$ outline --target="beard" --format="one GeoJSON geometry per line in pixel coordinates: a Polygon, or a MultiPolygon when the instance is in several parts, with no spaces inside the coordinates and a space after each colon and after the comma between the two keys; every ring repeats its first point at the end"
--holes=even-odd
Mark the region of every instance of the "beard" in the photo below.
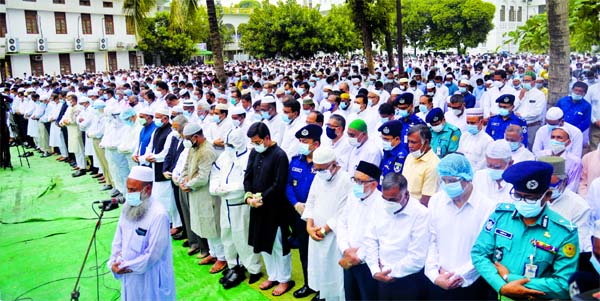
{"type": "Polygon", "coordinates": [[[149,208],[150,203],[149,200],[150,195],[144,195],[142,192],[141,199],[142,201],[140,205],[136,206],[132,206],[125,204],[124,209],[126,218],[130,221],[135,222],[140,220],[144,217],[147,212],[149,208]]]}

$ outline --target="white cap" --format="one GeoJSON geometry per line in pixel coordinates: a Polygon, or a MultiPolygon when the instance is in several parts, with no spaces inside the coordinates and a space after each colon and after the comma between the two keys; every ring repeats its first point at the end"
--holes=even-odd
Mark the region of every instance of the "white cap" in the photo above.
{"type": "Polygon", "coordinates": [[[157,109],[154,113],[154,115],[159,114],[163,115],[170,116],[170,114],[168,108],[164,107],[161,107],[157,109]]]}
{"type": "Polygon", "coordinates": [[[285,92],[285,90],[284,89],[280,87],[281,88],[276,89],[275,93],[276,95],[280,94],[284,94],[285,92]]]}
{"type": "Polygon", "coordinates": [[[237,149],[241,148],[247,144],[247,137],[244,132],[245,131],[241,128],[234,128],[227,133],[226,138],[226,143],[231,144],[237,149]]]}
{"type": "Polygon", "coordinates": [[[215,109],[220,110],[229,110],[229,105],[227,104],[220,103],[216,104],[216,105],[215,109]]]}
{"type": "Polygon", "coordinates": [[[78,99],[78,103],[90,102],[90,99],[87,97],[81,96],[83,97],[79,97],[78,99]]]}
{"type": "Polygon", "coordinates": [[[360,79],[355,77],[356,78],[352,78],[351,82],[354,83],[360,83],[360,79]]]}
{"type": "Polygon", "coordinates": [[[489,143],[486,150],[486,156],[493,159],[503,159],[512,158],[512,152],[509,144],[506,140],[502,139],[498,140],[496,140],[489,143]]]}
{"type": "Polygon", "coordinates": [[[427,89],[431,89],[435,88],[435,84],[433,83],[427,83],[426,87],[427,89]]]}
{"type": "Polygon", "coordinates": [[[21,87],[22,88],[18,88],[17,92],[20,93],[24,93],[26,91],[25,88],[21,87]]]}
{"type": "Polygon", "coordinates": [[[483,112],[484,113],[482,108],[468,108],[470,109],[466,109],[465,111],[468,117],[469,116],[483,116],[483,112]]]}
{"type": "Polygon", "coordinates": [[[205,110],[208,110],[210,107],[209,103],[205,100],[200,100],[197,105],[197,108],[201,108],[205,110]]]}
{"type": "Polygon", "coordinates": [[[546,119],[551,120],[559,120],[563,118],[564,114],[562,110],[558,107],[552,107],[547,111],[546,115],[546,119]]]}
{"type": "Polygon", "coordinates": [[[466,79],[461,79],[459,83],[461,84],[470,85],[469,81],[465,80],[466,79]]]}
{"type": "Polygon", "coordinates": [[[172,112],[179,113],[183,113],[184,109],[183,111],[183,106],[178,106],[180,105],[176,106],[172,108],[172,112]]]}
{"type": "Polygon", "coordinates": [[[179,92],[179,95],[182,96],[187,93],[189,94],[189,91],[188,90],[184,88],[183,90],[182,88],[179,92]]]}
{"type": "Polygon", "coordinates": [[[276,102],[275,98],[274,98],[271,96],[266,96],[261,99],[261,104],[264,103],[268,104],[270,103],[274,103],[276,102]]]}
{"type": "Polygon", "coordinates": [[[94,100],[93,107],[96,108],[102,108],[106,107],[106,103],[103,101],[99,99],[95,101],[94,100]]]}
{"type": "Polygon", "coordinates": [[[190,122],[185,126],[183,130],[183,134],[184,136],[188,136],[194,134],[195,134],[202,130],[202,129],[199,124],[198,124],[194,122],[190,122]]]}
{"type": "Polygon", "coordinates": [[[230,115],[238,115],[246,113],[246,111],[240,106],[234,106],[229,112],[230,115]]]}
{"type": "Polygon", "coordinates": [[[193,106],[195,105],[193,100],[191,99],[185,99],[183,102],[183,106],[193,106]]]}
{"type": "Polygon", "coordinates": [[[87,96],[89,97],[94,96],[98,96],[98,92],[95,90],[91,90],[87,91],[87,96]]]}
{"type": "Polygon", "coordinates": [[[149,116],[154,116],[154,114],[151,108],[149,107],[145,107],[147,108],[143,108],[140,112],[140,114],[143,114],[149,116]]]}
{"type": "Polygon", "coordinates": [[[323,91],[327,90],[331,90],[329,91],[333,90],[332,86],[330,85],[326,85],[323,87],[323,91]]]}
{"type": "Polygon", "coordinates": [[[392,89],[390,93],[390,94],[397,95],[401,94],[401,92],[399,88],[396,87],[392,89]]]}
{"type": "Polygon", "coordinates": [[[398,81],[401,83],[408,83],[409,81],[409,79],[407,78],[402,78],[398,81]]]}
{"type": "Polygon", "coordinates": [[[133,166],[129,174],[128,178],[131,179],[138,180],[144,182],[153,182],[154,180],[154,172],[152,168],[144,166],[133,166]]]}
{"type": "Polygon", "coordinates": [[[334,150],[329,147],[324,146],[317,148],[313,153],[313,163],[318,164],[324,164],[329,163],[336,160],[336,156],[334,150]]]}

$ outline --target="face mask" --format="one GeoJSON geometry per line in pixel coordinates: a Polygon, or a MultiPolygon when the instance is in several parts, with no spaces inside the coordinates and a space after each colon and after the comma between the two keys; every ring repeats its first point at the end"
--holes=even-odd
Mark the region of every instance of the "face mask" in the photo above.
{"type": "Polygon", "coordinates": [[[129,206],[136,207],[140,205],[141,203],[141,192],[135,192],[129,193],[128,191],[125,196],[126,202],[129,206]]]}
{"type": "Polygon", "coordinates": [[[205,94],[209,92],[210,91],[209,88],[202,88],[203,94],[205,94]]]}
{"type": "Polygon", "coordinates": [[[465,87],[459,87],[459,91],[462,95],[463,94],[467,93],[467,88],[465,87]]]}
{"type": "Polygon", "coordinates": [[[476,87],[480,90],[483,90],[484,89],[484,85],[479,85],[476,87]]]}
{"type": "Polygon", "coordinates": [[[163,125],[163,124],[162,120],[158,119],[156,120],[154,120],[154,124],[158,127],[162,127],[163,125]]]}
{"type": "Polygon", "coordinates": [[[510,147],[513,152],[519,149],[521,145],[521,143],[519,142],[509,142],[510,147]]]}
{"type": "Polygon", "coordinates": [[[261,115],[262,119],[266,120],[270,119],[270,116],[268,112],[261,112],[261,115]]]}
{"type": "Polygon", "coordinates": [[[236,105],[236,99],[234,98],[230,98],[230,102],[232,105],[236,105]]]}
{"type": "Polygon", "coordinates": [[[532,86],[531,87],[531,83],[523,83],[523,89],[527,90],[527,91],[531,90],[532,86]]]}
{"type": "Polygon", "coordinates": [[[445,82],[445,86],[450,87],[452,84],[452,82],[445,82]]]}
{"type": "Polygon", "coordinates": [[[409,115],[408,110],[395,109],[395,115],[399,116],[400,118],[404,118],[408,116],[409,115]]]}
{"type": "Polygon", "coordinates": [[[326,127],[326,133],[327,137],[333,140],[337,138],[337,134],[335,133],[335,129],[328,127],[326,127]]]}
{"type": "Polygon", "coordinates": [[[501,81],[494,81],[493,83],[494,87],[496,87],[500,89],[503,85],[503,82],[501,81]]]}
{"type": "Polygon", "coordinates": [[[509,115],[510,113],[510,111],[508,109],[504,108],[499,108],[498,111],[499,115],[505,117],[509,115]]]}
{"type": "Polygon", "coordinates": [[[283,115],[282,113],[282,119],[284,123],[289,124],[291,121],[288,115],[284,113],[283,115]]]}
{"type": "Polygon", "coordinates": [[[263,153],[267,148],[263,145],[265,144],[261,144],[256,146],[255,145],[254,150],[257,151],[259,153],[263,153]]]}
{"type": "Polygon", "coordinates": [[[488,175],[495,181],[502,179],[502,175],[504,171],[505,170],[499,169],[495,169],[487,168],[488,175]]]}
{"type": "Polygon", "coordinates": [[[576,94],[572,94],[571,96],[574,101],[579,101],[584,98],[583,97],[583,96],[576,94]]]}
{"type": "Polygon", "coordinates": [[[232,122],[234,126],[235,128],[236,126],[236,128],[240,126],[241,123],[240,120],[232,120],[232,122]]]}
{"type": "Polygon", "coordinates": [[[444,128],[444,124],[438,124],[440,125],[433,126],[431,127],[432,131],[433,131],[437,133],[441,132],[443,129],[444,128]]]}
{"type": "Polygon", "coordinates": [[[190,140],[184,140],[183,142],[183,146],[186,148],[191,148],[193,144],[190,140]]]}
{"type": "Polygon", "coordinates": [[[431,91],[432,92],[427,92],[427,95],[430,96],[434,96],[435,94],[435,92],[431,91]]]}
{"type": "Polygon", "coordinates": [[[134,125],[134,121],[133,121],[129,119],[125,120],[124,119],[124,123],[128,126],[132,126],[134,125]]]}
{"type": "Polygon", "coordinates": [[[518,201],[514,203],[516,209],[523,217],[527,218],[531,218],[536,216],[541,212],[543,208],[541,204],[542,197],[538,199],[535,203],[531,204],[528,203],[524,201],[518,201]]]}
{"type": "Polygon", "coordinates": [[[538,89],[542,89],[543,88],[543,84],[541,83],[536,83],[536,88],[538,89]]]}
{"type": "Polygon", "coordinates": [[[473,125],[467,124],[466,128],[468,133],[469,132],[471,135],[475,135],[479,133],[479,129],[477,125],[473,125]]]}
{"type": "Polygon", "coordinates": [[[443,182],[442,182],[441,186],[442,188],[447,194],[450,198],[455,198],[461,195],[464,191],[460,181],[456,182],[447,184],[443,182]]]}
{"type": "Polygon", "coordinates": [[[401,89],[399,90],[405,91],[406,90],[406,86],[401,85],[399,88],[401,89]]]}
{"type": "Polygon", "coordinates": [[[304,89],[302,88],[297,88],[296,91],[299,95],[303,95],[304,93],[304,89]]]}
{"type": "Polygon", "coordinates": [[[191,112],[187,111],[184,111],[183,114],[185,117],[190,117],[191,116],[191,112]]]}
{"type": "Polygon", "coordinates": [[[310,114],[311,110],[304,110],[302,111],[303,115],[307,115],[310,114]]]}
{"type": "Polygon", "coordinates": [[[199,121],[204,121],[204,120],[206,117],[206,115],[200,115],[197,117],[201,120],[199,121]]]}
{"type": "Polygon", "coordinates": [[[438,88],[442,87],[441,86],[441,83],[435,83],[435,87],[438,88]]]}
{"type": "Polygon", "coordinates": [[[382,141],[382,145],[384,150],[387,151],[389,151],[393,149],[393,147],[391,141],[382,141]]]}
{"type": "Polygon", "coordinates": [[[565,150],[566,146],[566,142],[562,142],[557,140],[552,139],[551,141],[550,139],[550,149],[552,150],[553,154],[557,154],[562,152],[565,150]]]}
{"type": "Polygon", "coordinates": [[[596,257],[595,256],[593,252],[590,258],[590,262],[598,274],[600,274],[600,263],[596,257]]]}
{"type": "Polygon", "coordinates": [[[355,103],[350,107],[350,111],[353,113],[356,113],[360,112],[360,105],[355,103]]]}
{"type": "Polygon", "coordinates": [[[384,199],[383,208],[388,214],[393,216],[394,214],[403,209],[403,208],[402,204],[385,200],[384,199]]]}
{"type": "Polygon", "coordinates": [[[311,87],[315,87],[315,82],[311,82],[313,81],[309,82],[309,86],[311,87]]]}
{"type": "Polygon", "coordinates": [[[328,168],[327,170],[323,170],[318,172],[317,175],[323,180],[328,182],[332,179],[333,175],[332,175],[330,170],[328,168]]]}
{"type": "Polygon", "coordinates": [[[221,121],[219,115],[214,115],[212,116],[213,122],[218,123],[221,121]]]}
{"type": "Polygon", "coordinates": [[[517,89],[517,91],[521,89],[521,85],[515,85],[517,86],[513,86],[516,91],[517,89]]]}
{"type": "Polygon", "coordinates": [[[389,121],[389,118],[387,117],[385,118],[380,118],[381,123],[383,124],[389,121]]]}
{"type": "Polygon", "coordinates": [[[420,158],[423,154],[423,151],[420,149],[410,153],[415,159],[416,159],[420,158]]]}
{"type": "Polygon", "coordinates": [[[291,93],[291,91],[287,90],[286,89],[285,94],[290,95],[291,93]]]}
{"type": "Polygon", "coordinates": [[[364,187],[363,185],[358,185],[360,184],[353,183],[352,186],[352,191],[355,196],[355,197],[360,199],[364,197],[365,196],[364,187]]]}
{"type": "Polygon", "coordinates": [[[558,198],[562,195],[562,193],[559,188],[555,188],[551,190],[552,192],[551,200],[552,198],[552,200],[556,200],[558,198]]]}
{"type": "Polygon", "coordinates": [[[340,102],[339,107],[344,110],[348,108],[348,104],[344,102],[340,102]]]}
{"type": "Polygon", "coordinates": [[[460,109],[452,109],[452,113],[456,116],[458,116],[464,112],[460,109]]]}
{"type": "Polygon", "coordinates": [[[429,111],[427,106],[423,104],[420,104],[419,107],[419,111],[424,114],[426,115],[428,112],[429,111]]]}
{"type": "Polygon", "coordinates": [[[352,137],[348,139],[350,145],[354,147],[356,147],[360,145],[359,141],[358,143],[358,139],[357,137],[353,137],[352,139],[352,137]]]}
{"type": "Polygon", "coordinates": [[[253,117],[253,119],[255,122],[263,120],[262,119],[262,115],[260,114],[254,114],[253,117]]]}
{"type": "Polygon", "coordinates": [[[298,152],[301,154],[306,156],[307,155],[310,153],[309,146],[307,143],[300,143],[298,152]]]}

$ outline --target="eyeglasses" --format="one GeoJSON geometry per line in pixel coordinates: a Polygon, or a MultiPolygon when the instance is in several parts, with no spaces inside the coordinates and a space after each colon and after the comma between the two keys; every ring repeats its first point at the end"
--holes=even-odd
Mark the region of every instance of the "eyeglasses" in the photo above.
{"type": "Polygon", "coordinates": [[[263,144],[264,140],[264,139],[256,142],[252,142],[253,145],[257,146],[263,144]]]}
{"type": "Polygon", "coordinates": [[[520,192],[515,191],[514,186],[509,193],[512,199],[517,202],[520,201],[522,201],[528,204],[534,204],[538,201],[540,197],[536,197],[532,199],[529,197],[524,196],[519,193],[520,192]]]}
{"type": "Polygon", "coordinates": [[[373,179],[363,181],[363,180],[358,179],[354,177],[351,177],[351,181],[354,183],[359,185],[363,185],[367,183],[376,182],[376,180],[371,180],[373,179]]]}

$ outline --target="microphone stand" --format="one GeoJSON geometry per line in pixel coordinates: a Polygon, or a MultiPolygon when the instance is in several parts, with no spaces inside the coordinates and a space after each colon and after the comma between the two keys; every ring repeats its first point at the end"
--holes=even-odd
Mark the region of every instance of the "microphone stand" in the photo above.
{"type": "Polygon", "coordinates": [[[80,296],[80,291],[79,293],[78,287],[82,274],[84,268],[92,245],[96,239],[97,232],[101,225],[101,220],[106,209],[110,207],[110,204],[106,205],[99,206],[101,210],[94,230],[90,241],[83,261],[73,290],[71,293],[71,301],[78,301],[80,296]]]}

